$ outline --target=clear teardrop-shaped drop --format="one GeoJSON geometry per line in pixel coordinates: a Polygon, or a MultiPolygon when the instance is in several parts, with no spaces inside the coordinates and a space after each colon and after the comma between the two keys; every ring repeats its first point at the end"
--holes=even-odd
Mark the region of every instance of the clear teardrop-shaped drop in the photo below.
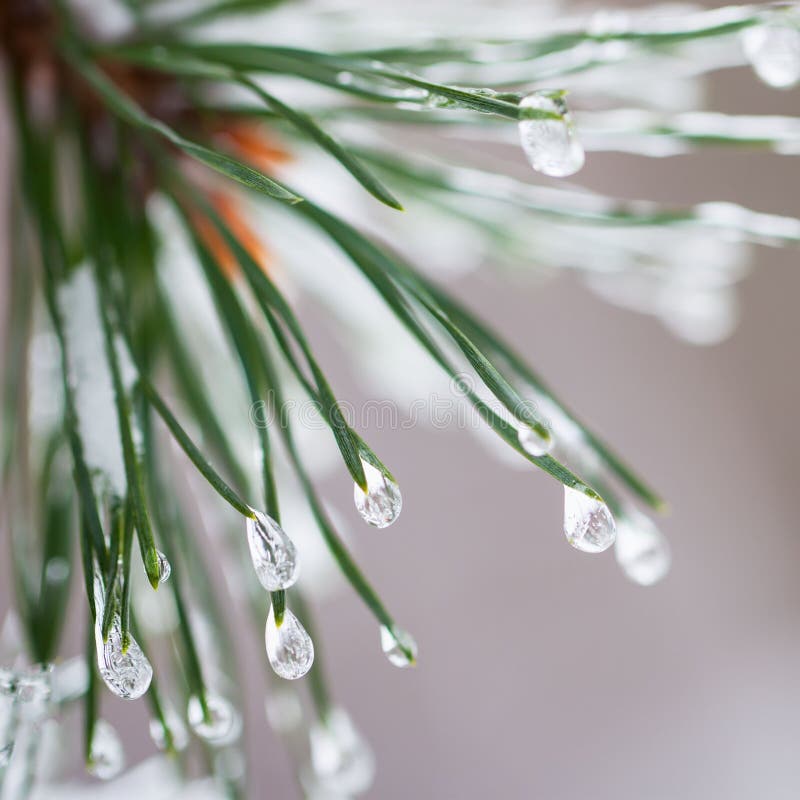
{"type": "Polygon", "coordinates": [[[334,708],[326,715],[326,719],[313,725],[309,731],[310,741],[311,765],[315,778],[324,788],[347,796],[364,792],[372,785],[375,773],[375,759],[370,747],[355,728],[349,716],[343,709],[334,708]]]}
{"type": "Polygon", "coordinates": [[[13,721],[16,692],[16,675],[10,668],[0,667],[0,768],[5,767],[10,760],[13,752],[15,741],[15,733],[13,721]]]}
{"type": "Polygon", "coordinates": [[[583,148],[577,136],[571,116],[561,93],[544,91],[531,93],[522,99],[519,105],[520,115],[518,126],[521,145],[532,167],[545,175],[556,177],[565,177],[578,172],[584,164],[585,156],[583,148]],[[546,112],[558,116],[553,118],[543,118],[532,116],[531,112],[546,112]]]}
{"type": "Polygon", "coordinates": [[[671,563],[671,555],[667,539],[648,516],[632,510],[618,520],[615,547],[615,556],[620,567],[630,580],[643,586],[650,586],[661,580],[668,573],[671,563]]]}
{"type": "Polygon", "coordinates": [[[258,511],[253,510],[256,515],[255,519],[247,519],[246,523],[249,548],[254,568],[260,583],[268,591],[278,591],[291,587],[296,581],[299,574],[299,565],[295,545],[289,537],[271,517],[258,511]]]}
{"type": "Polygon", "coordinates": [[[416,642],[409,633],[395,626],[393,633],[387,626],[381,626],[380,631],[381,646],[384,654],[392,665],[401,668],[405,668],[416,664],[418,650],[416,642]]]}
{"type": "Polygon", "coordinates": [[[518,429],[518,440],[521,446],[526,452],[535,457],[540,457],[545,455],[550,452],[554,444],[552,436],[545,438],[538,432],[522,422],[518,429]]]}
{"type": "Polygon", "coordinates": [[[367,482],[367,492],[363,491],[358,485],[354,485],[354,502],[359,513],[368,524],[378,528],[385,528],[392,524],[400,514],[402,507],[402,498],[399,486],[371,464],[362,460],[362,464],[367,482]]]}
{"type": "Polygon", "coordinates": [[[151,664],[131,634],[128,650],[123,653],[121,625],[117,615],[110,628],[108,639],[105,643],[98,627],[95,632],[98,669],[105,683],[112,692],[122,698],[136,699],[142,696],[149,688],[153,673],[151,664]]]}
{"type": "Polygon", "coordinates": [[[745,29],[742,33],[742,43],[745,54],[758,77],[765,83],[774,88],[789,88],[800,82],[800,30],[789,24],[782,24],[778,22],[770,22],[745,29]]]}
{"type": "Polygon", "coordinates": [[[608,507],[604,502],[590,497],[576,489],[565,487],[564,516],[564,532],[570,544],[577,549],[589,553],[598,553],[604,551],[614,543],[616,532],[616,524],[608,507]]]}
{"type": "Polygon", "coordinates": [[[100,719],[95,722],[89,758],[87,764],[87,771],[96,778],[103,780],[109,780],[117,776],[124,769],[125,760],[123,748],[115,729],[105,720],[100,719]]]}
{"type": "MultiPolygon", "coordinates": [[[[265,709],[266,717],[270,725],[275,731],[285,735],[300,728],[303,722],[303,708],[297,690],[285,688],[277,688],[270,691],[269,695],[265,699],[265,709]]],[[[288,687],[284,683],[282,687],[288,687]]]]}
{"type": "Polygon", "coordinates": [[[197,696],[190,697],[187,708],[187,717],[189,724],[196,735],[210,744],[221,746],[229,744],[236,740],[241,733],[242,723],[240,714],[228,700],[211,692],[206,692],[206,698],[207,718],[204,712],[203,705],[197,696]]]}
{"type": "Polygon", "coordinates": [[[159,718],[155,717],[149,721],[149,733],[152,740],[158,749],[163,751],[168,749],[170,743],[173,750],[179,752],[185,749],[188,744],[188,733],[183,721],[172,708],[167,708],[164,712],[165,723],[169,730],[170,741],[168,743],[168,735],[164,725],[159,718]]]}
{"type": "Polygon", "coordinates": [[[291,680],[297,679],[306,674],[313,664],[314,656],[314,647],[311,638],[292,612],[286,608],[280,627],[276,625],[274,609],[271,605],[266,625],[265,641],[268,658],[275,673],[283,678],[291,680]]]}
{"type": "Polygon", "coordinates": [[[48,716],[52,691],[52,676],[53,668],[51,664],[31,666],[18,674],[16,686],[17,708],[20,718],[28,722],[39,723],[48,716]]]}
{"type": "Polygon", "coordinates": [[[169,578],[171,574],[171,564],[163,552],[157,550],[159,574],[159,583],[165,583],[169,578]]]}

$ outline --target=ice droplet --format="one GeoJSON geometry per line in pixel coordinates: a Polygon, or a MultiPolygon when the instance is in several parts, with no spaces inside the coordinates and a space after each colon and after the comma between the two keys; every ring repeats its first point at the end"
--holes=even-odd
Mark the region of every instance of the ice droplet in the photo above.
{"type": "Polygon", "coordinates": [[[757,76],[765,83],[774,88],[789,88],[800,82],[800,30],[790,24],[774,21],[744,29],[742,33],[742,45],[745,54],[757,76]]]}
{"type": "Polygon", "coordinates": [[[16,692],[19,703],[18,710],[21,718],[29,722],[38,723],[47,717],[52,693],[52,676],[53,666],[49,664],[42,664],[32,666],[22,671],[17,677],[16,692]]]}
{"type": "Polygon", "coordinates": [[[238,712],[227,699],[207,691],[205,698],[208,715],[207,719],[204,713],[204,709],[199,697],[195,696],[190,697],[187,709],[187,716],[190,726],[198,737],[213,745],[220,746],[230,744],[238,738],[241,732],[242,725],[241,718],[238,712]]]}
{"type": "Polygon", "coordinates": [[[359,513],[368,524],[378,528],[385,528],[392,524],[398,517],[402,508],[402,496],[398,485],[370,463],[362,460],[362,464],[367,482],[367,489],[365,493],[356,483],[354,487],[354,502],[359,513]]]}
{"type": "MultiPolygon", "coordinates": [[[[173,708],[167,708],[164,712],[165,722],[171,736],[171,745],[173,750],[179,752],[185,749],[188,743],[188,733],[182,720],[173,708]]],[[[168,749],[168,742],[167,731],[159,718],[155,717],[149,721],[149,733],[152,740],[158,749],[164,751],[168,749]]]]}
{"type": "Polygon", "coordinates": [[[248,542],[254,568],[259,581],[267,591],[278,591],[291,587],[296,581],[299,574],[299,565],[295,545],[277,522],[267,515],[253,509],[256,516],[255,519],[248,518],[246,522],[248,542]]]}
{"type": "Polygon", "coordinates": [[[354,726],[348,714],[342,709],[334,708],[326,716],[325,720],[314,724],[310,730],[310,741],[311,763],[315,777],[325,788],[346,796],[366,791],[372,784],[375,773],[375,759],[371,750],[354,726]]]}
{"type": "Polygon", "coordinates": [[[171,574],[171,564],[163,552],[157,550],[159,577],[159,583],[165,583],[169,578],[171,574]]]}
{"type": "Polygon", "coordinates": [[[105,720],[100,719],[95,722],[89,758],[87,764],[87,771],[96,778],[103,780],[109,780],[115,777],[122,771],[125,761],[123,748],[115,729],[105,720]]]}
{"type": "Polygon", "coordinates": [[[604,551],[614,543],[616,532],[615,521],[608,507],[604,502],[593,498],[576,489],[565,487],[564,515],[564,532],[570,544],[577,549],[589,553],[598,553],[604,551]]]}
{"type": "Polygon", "coordinates": [[[552,436],[545,439],[541,434],[526,424],[520,423],[518,430],[518,440],[522,448],[530,455],[536,457],[540,457],[545,455],[552,449],[553,441],[552,436]]]}
{"type": "Polygon", "coordinates": [[[272,668],[277,675],[288,680],[298,679],[307,673],[313,664],[314,656],[314,647],[311,638],[292,612],[286,609],[280,626],[276,625],[274,609],[271,605],[266,625],[265,636],[266,651],[272,668]]]}
{"type": "Polygon", "coordinates": [[[381,626],[380,631],[381,645],[383,652],[391,664],[402,669],[415,664],[418,650],[416,642],[408,632],[396,627],[392,630],[385,626],[381,626]]]}
{"type": "Polygon", "coordinates": [[[616,559],[621,569],[630,580],[643,586],[650,586],[661,580],[668,573],[671,563],[671,555],[667,539],[648,516],[632,510],[618,520],[615,548],[616,559]]]}
{"type": "Polygon", "coordinates": [[[584,150],[576,134],[571,116],[561,93],[544,91],[531,93],[522,99],[519,105],[520,117],[518,125],[521,144],[532,168],[548,176],[561,177],[572,175],[581,169],[585,160],[584,150]],[[559,116],[556,118],[543,118],[532,116],[532,112],[545,112],[559,116]]]}
{"type": "Polygon", "coordinates": [[[265,710],[267,719],[273,730],[283,734],[299,729],[303,721],[303,708],[297,692],[293,690],[281,689],[275,689],[265,698],[265,710]]]}
{"type": "Polygon", "coordinates": [[[131,634],[127,651],[123,652],[121,625],[118,615],[112,623],[107,641],[103,642],[102,634],[98,627],[95,632],[98,669],[104,681],[110,690],[119,697],[134,699],[141,697],[149,688],[153,673],[151,664],[131,634]]]}
{"type": "Polygon", "coordinates": [[[16,675],[10,668],[2,667],[0,671],[0,769],[5,767],[11,759],[15,742],[15,734],[13,721],[16,690],[16,675]]]}

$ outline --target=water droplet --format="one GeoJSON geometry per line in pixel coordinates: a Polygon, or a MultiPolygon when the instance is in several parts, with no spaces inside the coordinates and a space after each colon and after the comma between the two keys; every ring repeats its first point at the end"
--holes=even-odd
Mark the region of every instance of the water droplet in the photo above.
{"type": "Polygon", "coordinates": [[[131,634],[127,652],[123,652],[121,625],[118,615],[112,623],[107,641],[103,643],[102,634],[98,628],[95,632],[98,669],[102,678],[110,690],[119,697],[134,699],[141,697],[149,688],[153,673],[151,664],[131,634]]]}
{"type": "Polygon", "coordinates": [[[61,557],[55,557],[48,560],[45,569],[45,578],[48,583],[55,584],[62,583],[69,577],[70,571],[70,565],[68,560],[61,557]]]}
{"type": "Polygon", "coordinates": [[[271,665],[276,674],[283,678],[291,680],[297,679],[306,674],[313,664],[314,656],[314,647],[311,638],[292,612],[286,608],[280,627],[275,624],[274,607],[270,607],[265,633],[266,650],[271,665]]]}
{"type": "Polygon", "coordinates": [[[577,137],[572,119],[561,94],[549,92],[534,92],[523,98],[519,105],[520,111],[519,130],[520,140],[524,151],[532,167],[543,174],[555,177],[563,177],[571,175],[580,170],[585,160],[584,150],[577,137]],[[558,115],[558,118],[539,118],[530,116],[530,112],[540,111],[558,115]]]}
{"type": "Polygon", "coordinates": [[[106,720],[99,719],[95,722],[89,759],[87,765],[87,771],[96,778],[103,780],[109,780],[117,776],[123,769],[125,762],[123,747],[115,730],[106,720]]]}
{"type": "Polygon", "coordinates": [[[359,513],[368,524],[378,528],[385,528],[392,524],[398,517],[402,508],[402,498],[399,486],[371,464],[362,460],[364,471],[367,481],[367,492],[365,493],[358,485],[354,485],[354,502],[359,513]]]}
{"type": "Polygon", "coordinates": [[[615,556],[620,567],[629,579],[643,586],[650,586],[661,580],[668,573],[671,563],[671,556],[668,541],[649,517],[634,510],[628,512],[618,520],[615,547],[615,556]]]}
{"type": "Polygon", "coordinates": [[[207,691],[206,696],[206,705],[208,712],[208,719],[204,714],[202,703],[197,696],[192,696],[189,700],[187,711],[187,717],[190,725],[197,736],[210,744],[218,746],[230,744],[238,738],[241,732],[242,725],[241,718],[238,712],[227,699],[207,691]]]}
{"type": "Polygon", "coordinates": [[[169,578],[171,574],[171,564],[163,552],[157,550],[159,577],[159,583],[165,583],[169,578]]]}
{"type": "Polygon", "coordinates": [[[246,522],[248,542],[254,568],[259,581],[267,591],[278,591],[291,587],[296,581],[299,574],[299,565],[295,545],[274,519],[263,513],[253,510],[256,515],[255,519],[248,518],[246,522]]]}
{"type": "Polygon", "coordinates": [[[15,733],[13,721],[16,693],[16,672],[6,667],[0,667],[0,768],[4,767],[10,759],[13,752],[15,741],[15,733]]]}
{"type": "Polygon", "coordinates": [[[416,663],[418,649],[415,641],[409,633],[396,627],[391,631],[387,626],[381,626],[380,631],[381,646],[384,654],[392,665],[401,668],[409,667],[416,663]]]}
{"type": "Polygon", "coordinates": [[[615,521],[607,505],[601,501],[590,497],[576,489],[565,487],[564,516],[564,532],[570,544],[577,549],[589,553],[598,553],[604,551],[614,543],[616,532],[615,521]]]}
{"type": "Polygon", "coordinates": [[[303,708],[297,692],[293,689],[286,689],[280,688],[272,690],[265,700],[265,710],[267,719],[271,727],[277,732],[284,734],[299,729],[303,721],[303,708]]]}
{"type": "Polygon", "coordinates": [[[542,435],[532,428],[522,422],[518,429],[518,439],[521,446],[527,453],[535,457],[540,457],[545,455],[552,449],[553,443],[552,437],[545,439],[542,435]]]}
{"type": "MultiPolygon", "coordinates": [[[[165,722],[171,736],[172,749],[179,752],[185,749],[188,744],[188,733],[182,719],[173,709],[169,708],[164,711],[165,722]]],[[[164,751],[168,748],[167,731],[159,718],[155,717],[150,720],[149,727],[149,733],[152,740],[158,749],[164,751]]]]}
{"type": "Polygon", "coordinates": [[[18,701],[18,710],[21,718],[29,722],[38,723],[48,716],[52,691],[52,665],[46,664],[44,665],[35,665],[23,671],[17,676],[16,695],[18,701]]]}
{"type": "Polygon", "coordinates": [[[326,719],[313,725],[310,730],[311,764],[315,777],[325,789],[345,795],[357,794],[368,790],[374,780],[375,770],[374,755],[366,742],[355,728],[349,716],[343,709],[334,708],[326,715],[326,719]]]}
{"type": "Polygon", "coordinates": [[[789,88],[800,82],[800,30],[790,24],[783,24],[779,22],[770,22],[745,29],[742,33],[742,44],[745,55],[759,78],[768,85],[775,88],[789,88]]]}

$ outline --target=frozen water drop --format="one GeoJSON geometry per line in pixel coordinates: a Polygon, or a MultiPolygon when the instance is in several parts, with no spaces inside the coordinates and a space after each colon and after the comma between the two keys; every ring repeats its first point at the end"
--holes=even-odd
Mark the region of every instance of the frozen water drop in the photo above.
{"type": "Polygon", "coordinates": [[[171,564],[163,552],[157,550],[159,577],[159,583],[165,583],[169,578],[171,574],[171,564]]]}
{"type": "Polygon", "coordinates": [[[164,724],[159,718],[155,717],[150,720],[149,727],[149,733],[152,740],[158,749],[163,751],[167,750],[170,743],[173,750],[179,752],[185,749],[188,744],[188,734],[183,721],[171,707],[164,711],[165,724],[168,729],[170,741],[168,741],[168,734],[164,724]]]}
{"type": "Polygon", "coordinates": [[[742,33],[742,43],[745,54],[758,77],[765,83],[774,88],[789,88],[800,82],[800,30],[792,25],[775,21],[747,28],[742,33]]]}
{"type": "Polygon", "coordinates": [[[367,489],[366,493],[355,483],[354,488],[354,502],[359,513],[368,524],[378,528],[385,528],[392,524],[398,517],[402,508],[402,496],[398,485],[370,463],[362,460],[362,464],[367,482],[367,489]]]}
{"type": "Polygon", "coordinates": [[[286,734],[299,729],[303,721],[303,708],[297,692],[293,690],[281,689],[271,690],[265,701],[265,710],[267,719],[271,727],[279,733],[286,734]]]}
{"type": "Polygon", "coordinates": [[[380,631],[381,645],[383,652],[391,664],[402,669],[415,664],[418,650],[416,642],[409,633],[396,627],[392,630],[385,626],[381,626],[380,631]]]}
{"type": "Polygon", "coordinates": [[[123,748],[115,729],[105,720],[100,719],[95,722],[89,758],[87,765],[87,771],[96,778],[103,780],[109,780],[117,776],[123,770],[125,761],[123,748]]]}
{"type": "Polygon", "coordinates": [[[298,679],[307,673],[313,664],[314,656],[314,647],[311,638],[292,612],[286,608],[280,626],[276,625],[274,609],[271,605],[266,625],[265,636],[266,651],[272,668],[280,677],[290,680],[298,679]]]}
{"type": "Polygon", "coordinates": [[[200,698],[193,695],[189,700],[187,711],[187,716],[190,726],[198,737],[215,746],[221,746],[229,744],[236,740],[240,735],[242,726],[241,718],[238,712],[227,699],[207,691],[205,698],[206,702],[207,716],[204,710],[200,698]]]}
{"type": "Polygon", "coordinates": [[[299,574],[299,565],[295,545],[278,523],[266,514],[253,510],[256,516],[254,519],[247,518],[247,534],[249,547],[254,568],[259,581],[267,591],[278,591],[291,587],[296,581],[299,574]]]}
{"type": "Polygon", "coordinates": [[[19,703],[18,707],[21,718],[30,722],[41,722],[48,714],[52,691],[52,664],[35,665],[21,672],[17,677],[16,693],[19,703]]]}
{"type": "Polygon", "coordinates": [[[565,487],[564,516],[564,532],[570,544],[577,549],[589,553],[598,553],[604,551],[614,543],[616,532],[615,521],[607,505],[600,500],[590,497],[576,489],[565,487]]]}
{"type": "Polygon", "coordinates": [[[347,713],[343,709],[334,708],[326,716],[325,720],[314,724],[309,731],[310,741],[311,763],[315,779],[326,789],[347,796],[364,792],[372,785],[375,773],[375,759],[370,747],[356,729],[347,713]]]}
{"type": "Polygon", "coordinates": [[[671,555],[667,540],[648,516],[632,510],[618,520],[615,548],[615,556],[620,567],[629,579],[643,586],[650,586],[661,580],[668,573],[671,563],[671,555]]]}
{"type": "Polygon", "coordinates": [[[119,697],[133,699],[141,697],[149,688],[153,673],[152,666],[131,634],[127,650],[123,652],[123,646],[120,620],[117,615],[112,623],[107,641],[103,642],[102,634],[98,627],[95,633],[98,668],[104,681],[110,690],[119,697]]]}
{"type": "Polygon", "coordinates": [[[545,455],[552,449],[553,443],[552,437],[545,438],[538,432],[522,422],[518,429],[518,439],[521,446],[529,455],[536,457],[540,457],[545,455]]]}
{"type": "Polygon", "coordinates": [[[520,140],[524,151],[532,167],[545,175],[556,177],[570,176],[580,170],[584,163],[585,157],[583,148],[576,134],[573,122],[562,95],[556,92],[533,92],[522,99],[519,105],[520,112],[519,129],[520,140]],[[535,116],[535,112],[543,112],[557,116],[548,118],[535,116]]]}

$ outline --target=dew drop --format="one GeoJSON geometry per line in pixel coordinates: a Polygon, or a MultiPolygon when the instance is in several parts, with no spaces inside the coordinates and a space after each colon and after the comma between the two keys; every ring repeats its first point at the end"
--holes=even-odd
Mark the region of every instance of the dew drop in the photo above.
{"type": "Polygon", "coordinates": [[[402,496],[398,485],[370,463],[362,460],[362,464],[367,482],[367,489],[365,493],[356,483],[354,487],[354,502],[359,513],[368,524],[378,528],[385,528],[392,524],[398,517],[402,508],[402,496]]]}
{"type": "Polygon", "coordinates": [[[239,713],[227,699],[207,691],[206,696],[206,705],[208,716],[204,714],[203,706],[198,696],[190,697],[187,709],[187,718],[190,726],[197,736],[212,745],[221,746],[232,743],[239,737],[242,727],[242,722],[239,713]]]}
{"type": "Polygon", "coordinates": [[[131,634],[127,651],[123,652],[121,625],[117,615],[110,628],[108,639],[105,643],[98,627],[95,632],[98,669],[104,681],[110,690],[119,697],[133,699],[141,697],[149,688],[153,673],[152,666],[131,634]]]}
{"type": "Polygon", "coordinates": [[[149,721],[149,733],[152,740],[159,750],[166,751],[170,743],[173,750],[179,752],[185,749],[188,744],[188,734],[182,719],[172,708],[168,708],[164,712],[166,726],[169,730],[170,742],[168,742],[168,735],[164,724],[156,716],[149,721]]]}
{"type": "Polygon", "coordinates": [[[572,175],[581,169],[585,160],[584,150],[577,137],[572,119],[563,98],[560,93],[546,92],[533,92],[522,99],[519,105],[520,111],[519,130],[520,140],[524,151],[532,167],[536,170],[548,176],[561,177],[572,175]],[[559,115],[559,118],[538,118],[530,114],[537,111],[547,112],[559,115]]]}
{"type": "Polygon", "coordinates": [[[280,627],[276,625],[274,607],[270,607],[265,633],[265,641],[268,658],[275,673],[281,677],[290,680],[298,679],[307,673],[313,664],[314,656],[314,647],[311,638],[292,612],[286,608],[280,627]]]}
{"type": "Polygon", "coordinates": [[[16,695],[18,701],[18,711],[22,719],[29,722],[37,723],[43,721],[48,715],[52,692],[52,676],[53,668],[51,664],[33,665],[24,670],[17,676],[16,695]]]}
{"type": "Polygon", "coordinates": [[[800,82],[800,30],[791,25],[777,22],[771,22],[745,29],[742,33],[742,44],[745,55],[757,76],[766,84],[774,88],[789,88],[800,82]]]}
{"type": "Polygon", "coordinates": [[[564,532],[570,544],[577,549],[589,553],[598,553],[604,551],[614,543],[616,532],[615,521],[607,505],[601,501],[590,497],[576,489],[565,487],[564,518],[564,532]]]}
{"type": "Polygon", "coordinates": [[[522,448],[530,455],[536,457],[540,457],[545,455],[552,449],[553,443],[552,436],[545,439],[542,435],[532,428],[522,422],[518,429],[518,440],[522,448]]]}
{"type": "Polygon", "coordinates": [[[296,581],[299,574],[299,565],[295,545],[278,523],[266,514],[253,510],[256,515],[255,519],[248,518],[246,522],[248,542],[254,568],[259,581],[267,591],[278,591],[291,587],[296,581]]]}
{"type": "Polygon", "coordinates": [[[632,510],[618,520],[615,548],[615,555],[620,568],[631,581],[643,586],[650,586],[661,580],[668,573],[671,563],[671,555],[667,539],[648,516],[632,510]]]}
{"type": "Polygon", "coordinates": [[[297,692],[289,689],[276,689],[271,691],[265,700],[265,710],[267,719],[271,727],[276,731],[285,735],[300,728],[303,722],[303,708],[297,692]]]}
{"type": "Polygon", "coordinates": [[[109,780],[117,776],[123,769],[125,761],[123,748],[115,729],[105,720],[100,719],[95,722],[89,759],[87,765],[87,771],[93,776],[102,780],[109,780]]]}
{"type": "Polygon", "coordinates": [[[13,722],[16,688],[16,675],[11,669],[3,667],[0,671],[0,768],[6,767],[11,758],[15,743],[15,732],[13,722]]]}
{"type": "Polygon", "coordinates": [[[325,720],[314,724],[309,731],[310,741],[311,764],[315,778],[325,789],[347,796],[364,792],[372,785],[375,773],[375,760],[371,749],[354,726],[348,714],[342,709],[334,708],[326,716],[325,720]]]}
{"type": "Polygon", "coordinates": [[[159,583],[163,584],[168,580],[171,574],[171,564],[163,552],[157,550],[156,552],[158,559],[159,583]]]}
{"type": "Polygon", "coordinates": [[[385,626],[381,626],[380,631],[381,646],[384,654],[392,665],[401,668],[405,668],[416,664],[418,648],[416,642],[408,632],[396,627],[392,630],[385,626]]]}

